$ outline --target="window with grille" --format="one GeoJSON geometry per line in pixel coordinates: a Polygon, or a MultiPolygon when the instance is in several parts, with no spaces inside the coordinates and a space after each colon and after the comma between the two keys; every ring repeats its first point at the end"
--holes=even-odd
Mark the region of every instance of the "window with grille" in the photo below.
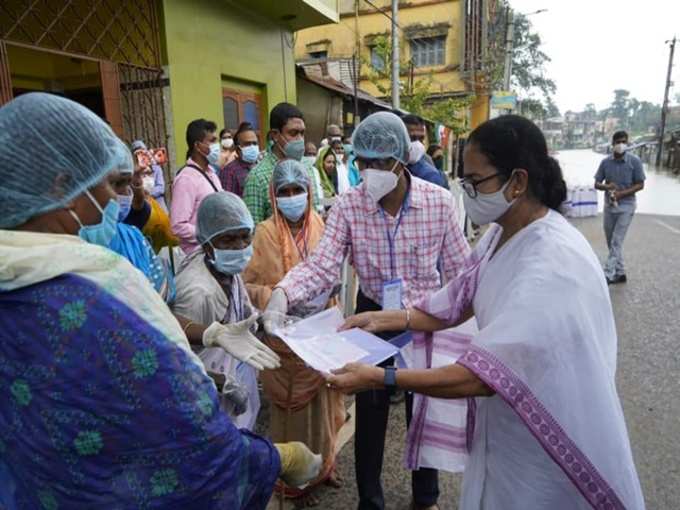
{"type": "Polygon", "coordinates": [[[384,60],[377,50],[377,47],[374,46],[370,48],[371,67],[378,71],[383,71],[385,67],[385,63],[384,60]]]}
{"type": "Polygon", "coordinates": [[[410,41],[412,59],[414,67],[424,67],[444,65],[445,61],[445,36],[439,36],[438,37],[418,38],[410,41]]]}

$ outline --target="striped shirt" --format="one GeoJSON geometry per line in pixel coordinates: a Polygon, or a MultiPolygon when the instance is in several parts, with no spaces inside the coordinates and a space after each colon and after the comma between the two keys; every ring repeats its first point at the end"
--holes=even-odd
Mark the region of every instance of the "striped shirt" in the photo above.
{"type": "Polygon", "coordinates": [[[324,235],[314,252],[303,262],[294,267],[279,285],[287,294],[290,306],[311,300],[332,287],[339,279],[344,258],[349,254],[360,281],[361,290],[370,299],[381,305],[383,284],[397,278],[402,278],[402,304],[408,308],[425,296],[441,288],[443,284],[455,277],[462,268],[470,248],[458,224],[451,194],[445,189],[411,176],[407,207],[404,211],[395,237],[399,214],[395,217],[383,212],[380,207],[365,191],[364,186],[356,187],[339,197],[330,212],[324,235]],[[388,228],[390,237],[394,237],[394,257],[390,256],[390,243],[388,239],[388,228]]]}

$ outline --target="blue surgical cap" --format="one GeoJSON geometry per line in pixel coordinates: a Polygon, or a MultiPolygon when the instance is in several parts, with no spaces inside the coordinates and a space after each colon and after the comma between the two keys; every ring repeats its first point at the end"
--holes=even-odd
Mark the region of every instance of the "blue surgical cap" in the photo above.
{"type": "Polygon", "coordinates": [[[254,221],[246,205],[239,196],[230,192],[223,191],[207,195],[200,203],[197,215],[196,237],[200,244],[204,244],[217,236],[230,231],[244,229],[254,230],[254,221]]]}
{"type": "Polygon", "coordinates": [[[0,228],[12,228],[22,224],[36,215],[61,208],[88,189],[102,181],[110,171],[133,168],[132,156],[127,147],[104,121],[84,106],[59,96],[43,93],[30,93],[22,95],[0,108],[0,228]]]}
{"type": "Polygon", "coordinates": [[[283,159],[276,165],[272,175],[272,181],[275,193],[278,193],[282,187],[293,184],[297,185],[306,190],[309,190],[309,172],[301,162],[291,159],[283,159]]]}
{"type": "Polygon", "coordinates": [[[401,119],[395,114],[388,112],[379,112],[370,115],[359,124],[352,135],[352,144],[355,155],[360,158],[371,159],[382,159],[393,158],[403,163],[407,163],[410,140],[406,127],[401,119]]]}

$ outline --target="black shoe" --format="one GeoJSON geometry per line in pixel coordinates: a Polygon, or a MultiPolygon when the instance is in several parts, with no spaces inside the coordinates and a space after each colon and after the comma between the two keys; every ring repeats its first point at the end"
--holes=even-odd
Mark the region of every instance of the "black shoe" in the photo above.
{"type": "Polygon", "coordinates": [[[615,284],[626,283],[627,282],[627,278],[625,274],[620,274],[622,275],[617,275],[612,278],[607,278],[607,283],[608,285],[615,284]]]}

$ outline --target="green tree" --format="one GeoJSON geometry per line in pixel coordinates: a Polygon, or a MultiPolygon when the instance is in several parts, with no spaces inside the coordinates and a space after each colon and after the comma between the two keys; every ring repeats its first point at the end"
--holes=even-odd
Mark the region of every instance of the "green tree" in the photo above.
{"type": "Polygon", "coordinates": [[[637,109],[635,114],[632,118],[630,128],[632,132],[643,134],[649,132],[649,130],[655,131],[660,126],[661,106],[647,101],[641,101],[637,109]]]}
{"type": "Polygon", "coordinates": [[[616,89],[614,92],[615,97],[609,109],[609,116],[619,119],[619,126],[625,129],[629,126],[630,116],[630,91],[623,89],[616,89]]]}
{"type": "Polygon", "coordinates": [[[585,106],[584,113],[588,119],[593,120],[597,119],[598,113],[594,103],[589,103],[585,106]]]}
{"type": "Polygon", "coordinates": [[[555,82],[547,76],[546,65],[552,60],[542,49],[542,42],[539,34],[533,31],[532,25],[528,18],[521,14],[517,14],[515,18],[514,32],[513,61],[511,83],[516,90],[525,95],[531,96],[535,91],[539,92],[541,97],[546,100],[554,95],[557,88],[555,82]]]}
{"type": "MultiPolygon", "coordinates": [[[[399,64],[400,76],[399,85],[400,89],[401,107],[405,110],[434,122],[448,126],[457,135],[464,133],[468,130],[467,122],[466,109],[473,101],[475,97],[449,98],[440,100],[431,98],[431,86],[433,82],[433,73],[418,77],[410,85],[400,77],[407,74],[411,64],[407,59],[402,59],[399,64]]],[[[382,35],[374,38],[372,51],[382,65],[375,68],[371,63],[364,60],[362,64],[369,67],[368,78],[376,87],[383,96],[390,97],[392,92],[391,72],[392,62],[391,40],[386,36],[382,35]]]]}
{"type": "Polygon", "coordinates": [[[559,117],[561,114],[559,109],[554,101],[552,95],[545,100],[546,106],[546,115],[548,118],[559,117]]]}
{"type": "MultiPolygon", "coordinates": [[[[523,100],[532,99],[532,112],[536,112],[534,99],[540,101],[543,107],[543,116],[548,117],[559,116],[559,111],[554,102],[554,97],[557,87],[554,81],[548,76],[546,66],[552,59],[542,50],[542,41],[540,35],[535,32],[529,18],[512,10],[514,19],[514,35],[512,65],[511,88],[517,92],[523,100]]],[[[495,10],[497,14],[489,20],[487,38],[487,57],[481,66],[485,71],[487,80],[493,90],[500,90],[503,86],[504,67],[506,51],[506,40],[508,23],[507,16],[509,5],[508,0],[500,0],[495,10]]]]}
{"type": "Polygon", "coordinates": [[[546,108],[540,100],[531,98],[527,98],[518,102],[518,114],[529,118],[533,120],[542,120],[549,116],[546,108]]]}

